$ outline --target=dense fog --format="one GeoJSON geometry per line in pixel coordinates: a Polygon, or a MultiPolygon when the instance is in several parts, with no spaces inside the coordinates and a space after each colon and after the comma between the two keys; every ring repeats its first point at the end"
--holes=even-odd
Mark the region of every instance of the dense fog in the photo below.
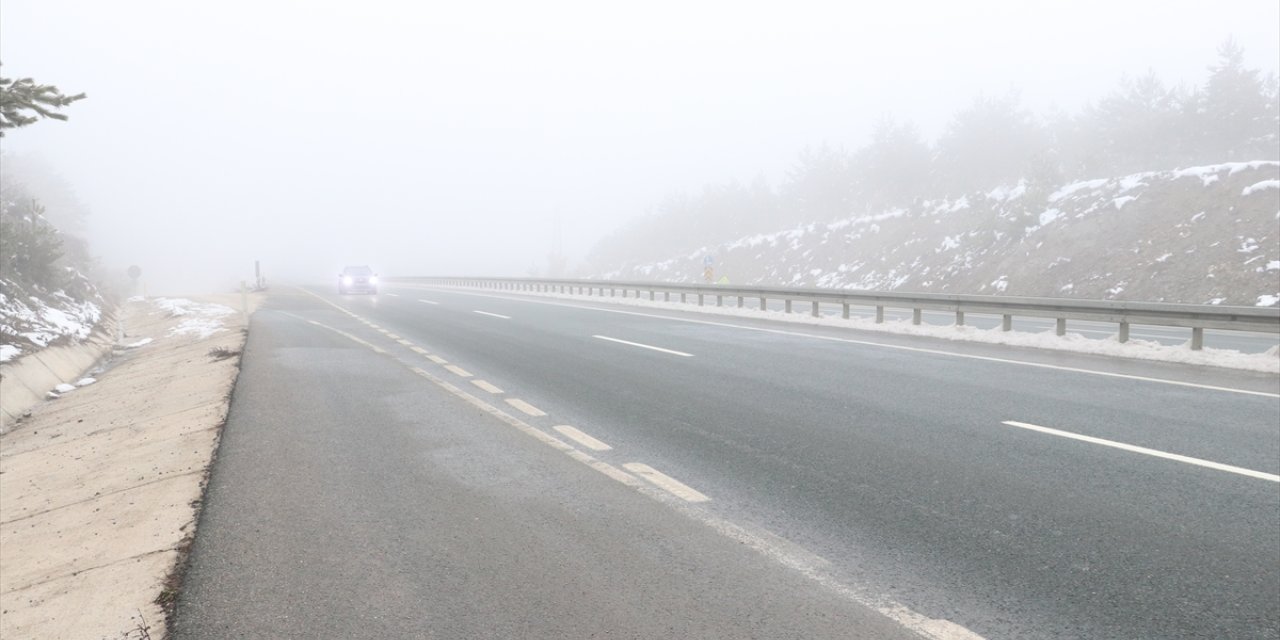
{"type": "MultiPolygon", "coordinates": [[[[749,208],[767,202],[770,225],[831,216],[851,207],[1017,179],[998,165],[943,153],[957,147],[955,122],[982,105],[1006,105],[1025,129],[996,126],[1001,138],[1038,146],[1112,97],[1136,90],[1185,107],[1206,91],[1228,41],[1265,95],[1272,95],[1280,50],[1280,4],[1272,2],[816,3],[429,3],[231,2],[205,3],[8,0],[0,8],[0,72],[89,96],[63,110],[70,118],[7,131],[2,143],[6,186],[41,201],[48,219],[88,244],[69,243],[109,275],[138,264],[154,293],[222,289],[250,276],[256,258],[274,281],[328,282],[343,264],[371,264],[385,275],[579,273],[608,250],[628,258],[619,230],[645,232],[646,251],[669,235],[673,248],[700,243],[709,223],[724,227],[723,237],[767,228],[749,208]],[[784,198],[799,177],[819,175],[824,164],[845,168],[859,152],[888,137],[898,141],[885,147],[919,154],[921,172],[859,178],[877,185],[875,197],[834,199],[836,211],[807,212],[784,198]],[[743,197],[722,199],[727,210],[682,230],[680,220],[713,193],[741,188],[743,197]]],[[[1230,160],[1247,150],[1164,152],[1138,157],[1074,162],[1067,177],[1166,168],[1187,162],[1230,160]]]]}

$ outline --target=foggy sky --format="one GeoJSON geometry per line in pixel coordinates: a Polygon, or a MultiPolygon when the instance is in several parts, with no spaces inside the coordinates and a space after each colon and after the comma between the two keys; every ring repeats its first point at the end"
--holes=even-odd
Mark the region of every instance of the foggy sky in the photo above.
{"type": "Polygon", "coordinates": [[[1024,104],[1041,114],[1054,107],[1071,112],[1113,90],[1121,77],[1153,70],[1169,85],[1202,83],[1219,44],[1230,34],[1245,48],[1247,65],[1272,72],[1280,59],[1280,3],[1269,0],[1226,2],[1027,2],[769,3],[713,2],[574,3],[221,1],[204,3],[5,0],[0,6],[0,59],[5,77],[31,77],[90,97],[68,108],[69,123],[46,121],[5,135],[5,154],[34,154],[60,171],[89,210],[90,243],[108,269],[140,264],[153,292],[193,292],[225,287],[250,275],[255,258],[278,280],[329,281],[343,263],[372,264],[384,275],[524,274],[531,265],[545,266],[555,218],[561,219],[564,251],[576,263],[596,239],[677,191],[695,192],[707,183],[761,176],[777,185],[801,148],[825,143],[856,149],[883,115],[914,121],[929,140],[939,135],[951,115],[979,95],[1020,91],[1024,104]]]}

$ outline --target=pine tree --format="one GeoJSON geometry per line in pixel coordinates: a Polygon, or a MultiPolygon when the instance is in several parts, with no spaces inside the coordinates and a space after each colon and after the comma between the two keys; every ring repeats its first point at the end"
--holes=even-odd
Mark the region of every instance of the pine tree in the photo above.
{"type": "Polygon", "coordinates": [[[878,122],[873,132],[871,142],[856,153],[853,163],[857,186],[857,200],[867,212],[876,212],[890,207],[906,205],[916,198],[928,195],[931,190],[929,180],[931,171],[932,151],[920,136],[918,129],[911,123],[898,123],[887,117],[878,122]]]}
{"type": "Polygon", "coordinates": [[[55,85],[39,85],[31,78],[12,79],[0,77],[0,136],[4,136],[4,130],[30,125],[42,118],[51,118],[65,121],[69,117],[57,111],[87,96],[83,93],[66,97],[55,85]]]}
{"type": "Polygon", "coordinates": [[[1035,159],[1046,154],[1049,139],[1045,130],[1019,102],[1017,95],[1010,94],[1002,98],[978,97],[971,106],[957,113],[938,142],[935,165],[935,180],[943,194],[954,196],[978,189],[986,189],[1002,184],[1010,184],[1024,177],[1035,159]]]}
{"type": "Polygon", "coordinates": [[[1179,89],[1167,89],[1152,70],[1142,76],[1122,79],[1120,88],[1101,100],[1096,106],[1085,109],[1079,118],[1082,132],[1087,138],[1083,143],[1088,149],[1084,169],[1088,176],[1119,175],[1183,166],[1190,161],[1196,143],[1185,109],[1191,97],[1179,89]]]}
{"type": "Polygon", "coordinates": [[[1218,162],[1234,160],[1274,159],[1278,153],[1275,147],[1277,121],[1274,103],[1267,94],[1267,89],[1258,70],[1245,68],[1242,49],[1230,37],[1218,48],[1219,62],[1210,68],[1210,76],[1193,113],[1200,138],[1196,149],[1203,155],[1199,160],[1205,162],[1218,162]]]}

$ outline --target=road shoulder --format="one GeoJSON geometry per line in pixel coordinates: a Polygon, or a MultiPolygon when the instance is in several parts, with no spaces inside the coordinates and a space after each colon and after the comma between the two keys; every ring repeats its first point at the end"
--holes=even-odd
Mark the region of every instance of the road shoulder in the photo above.
{"type": "Polygon", "coordinates": [[[109,362],[86,383],[38,406],[0,438],[0,599],[0,637],[82,638],[119,637],[148,628],[153,639],[164,636],[165,604],[174,595],[171,581],[189,546],[208,468],[214,454],[238,369],[245,328],[238,295],[201,297],[196,305],[168,304],[155,300],[130,301],[123,310],[125,333],[109,362]],[[209,353],[220,347],[229,357],[209,353]]]}

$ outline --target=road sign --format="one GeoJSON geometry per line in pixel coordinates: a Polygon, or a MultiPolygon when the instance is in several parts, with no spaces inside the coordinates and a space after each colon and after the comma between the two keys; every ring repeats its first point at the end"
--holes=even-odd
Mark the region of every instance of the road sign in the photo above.
{"type": "Polygon", "coordinates": [[[714,259],[712,255],[705,255],[703,261],[704,266],[710,266],[714,264],[714,259]]]}
{"type": "Polygon", "coordinates": [[[141,270],[139,266],[133,265],[127,268],[127,273],[130,278],[135,280],[139,278],[141,274],[141,270]]]}

